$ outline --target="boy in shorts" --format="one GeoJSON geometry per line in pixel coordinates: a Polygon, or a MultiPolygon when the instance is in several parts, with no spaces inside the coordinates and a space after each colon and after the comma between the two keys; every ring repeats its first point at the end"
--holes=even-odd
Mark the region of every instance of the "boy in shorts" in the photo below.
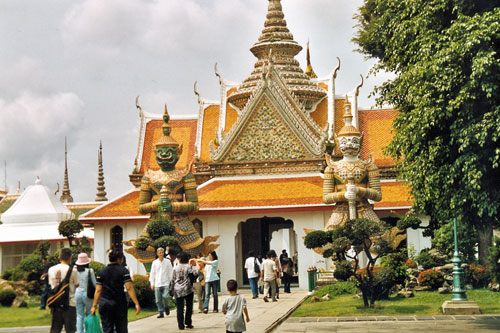
{"type": "Polygon", "coordinates": [[[246,299],[241,295],[237,294],[237,282],[231,279],[227,283],[227,289],[230,295],[228,298],[226,298],[222,306],[222,311],[226,316],[225,324],[226,326],[226,333],[234,333],[245,332],[246,328],[245,321],[243,315],[244,314],[247,322],[251,321],[250,320],[247,309],[246,303],[246,299]]]}

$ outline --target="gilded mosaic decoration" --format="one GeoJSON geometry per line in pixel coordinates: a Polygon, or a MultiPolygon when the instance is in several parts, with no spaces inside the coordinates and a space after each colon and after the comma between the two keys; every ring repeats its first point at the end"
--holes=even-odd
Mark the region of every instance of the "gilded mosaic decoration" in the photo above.
{"type": "Polygon", "coordinates": [[[256,109],[243,132],[233,146],[235,146],[228,155],[225,161],[243,161],[266,160],[283,160],[307,158],[308,157],[303,146],[296,140],[295,136],[284,123],[274,110],[264,103],[260,108],[256,109]]]}

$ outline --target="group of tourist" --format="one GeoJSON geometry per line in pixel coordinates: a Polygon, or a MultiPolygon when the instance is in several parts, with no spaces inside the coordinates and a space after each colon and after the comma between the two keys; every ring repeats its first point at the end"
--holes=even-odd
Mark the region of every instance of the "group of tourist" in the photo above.
{"type": "MultiPolygon", "coordinates": [[[[93,269],[89,267],[91,261],[86,253],[81,253],[73,266],[71,249],[61,249],[59,258],[60,263],[48,269],[47,278],[50,289],[56,289],[60,285],[68,284],[69,297],[67,306],[51,307],[52,319],[50,333],[61,332],[63,327],[67,333],[84,332],[84,320],[87,316],[95,314],[98,307],[104,333],[127,332],[128,296],[135,305],[137,315],[141,310],[132,282],[130,270],[123,266],[125,258],[121,250],[113,249],[108,252],[109,264],[95,276],[93,269]],[[88,290],[96,288],[94,294],[90,295],[88,290]]],[[[174,297],[177,309],[177,323],[180,330],[193,328],[192,319],[194,292],[198,294],[199,312],[208,313],[211,295],[213,295],[212,313],[219,313],[218,296],[219,280],[218,259],[216,251],[210,252],[207,258],[193,259],[185,251],[178,254],[171,250],[166,257],[164,248],[157,248],[157,257],[152,264],[149,279],[153,291],[160,318],[170,314],[169,301],[170,296],[174,297]]],[[[237,293],[238,286],[236,281],[232,279],[227,282],[227,289],[230,296],[223,302],[222,311],[226,317],[227,332],[245,332],[245,321],[250,322],[245,298],[237,293]]],[[[262,264],[256,260],[263,271],[267,270],[266,261],[262,264]]]]}
{"type": "MultiPolygon", "coordinates": [[[[84,317],[95,314],[98,305],[101,319],[103,332],[127,332],[127,301],[124,290],[124,286],[128,294],[135,305],[137,315],[141,310],[132,284],[129,270],[123,266],[124,260],[123,252],[116,250],[111,250],[108,255],[110,264],[101,270],[96,278],[93,270],[89,267],[90,259],[86,253],[80,253],[76,262],[72,265],[72,253],[70,249],[66,248],[60,250],[59,259],[60,263],[49,268],[47,274],[47,279],[50,289],[54,291],[48,298],[48,304],[51,309],[51,333],[61,332],[63,327],[67,333],[84,332],[84,317]],[[62,297],[67,292],[68,298],[62,297]],[[93,294],[88,289],[95,290],[93,294]]],[[[40,304],[43,308],[45,303],[40,304]]]]}
{"type": "Polygon", "coordinates": [[[264,295],[263,300],[268,303],[270,297],[274,303],[279,299],[279,288],[282,281],[285,293],[290,293],[290,286],[295,270],[294,261],[288,257],[286,250],[283,250],[279,258],[274,250],[270,250],[266,255],[266,259],[261,262],[255,255],[254,251],[248,251],[248,257],[245,262],[245,267],[252,293],[252,299],[258,298],[259,292],[259,285],[262,286],[261,291],[264,295]]]}

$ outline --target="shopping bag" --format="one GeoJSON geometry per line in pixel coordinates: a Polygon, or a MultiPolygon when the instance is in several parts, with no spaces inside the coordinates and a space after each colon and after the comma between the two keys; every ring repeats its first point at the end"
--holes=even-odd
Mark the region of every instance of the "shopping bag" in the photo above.
{"type": "Polygon", "coordinates": [[[102,333],[101,327],[100,324],[99,317],[95,314],[93,315],[91,314],[84,319],[85,332],[88,333],[102,333]]]}

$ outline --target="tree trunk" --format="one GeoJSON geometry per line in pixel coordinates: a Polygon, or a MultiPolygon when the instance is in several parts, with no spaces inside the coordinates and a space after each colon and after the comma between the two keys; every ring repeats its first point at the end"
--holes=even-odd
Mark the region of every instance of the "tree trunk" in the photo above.
{"type": "Polygon", "coordinates": [[[479,263],[483,266],[487,266],[487,259],[489,255],[489,247],[491,247],[493,243],[493,229],[491,225],[487,223],[476,223],[476,227],[478,238],[478,251],[479,263]]]}
{"type": "Polygon", "coordinates": [[[368,294],[368,290],[367,288],[362,286],[361,288],[363,299],[365,309],[366,308],[370,307],[369,306],[368,294]]]}

